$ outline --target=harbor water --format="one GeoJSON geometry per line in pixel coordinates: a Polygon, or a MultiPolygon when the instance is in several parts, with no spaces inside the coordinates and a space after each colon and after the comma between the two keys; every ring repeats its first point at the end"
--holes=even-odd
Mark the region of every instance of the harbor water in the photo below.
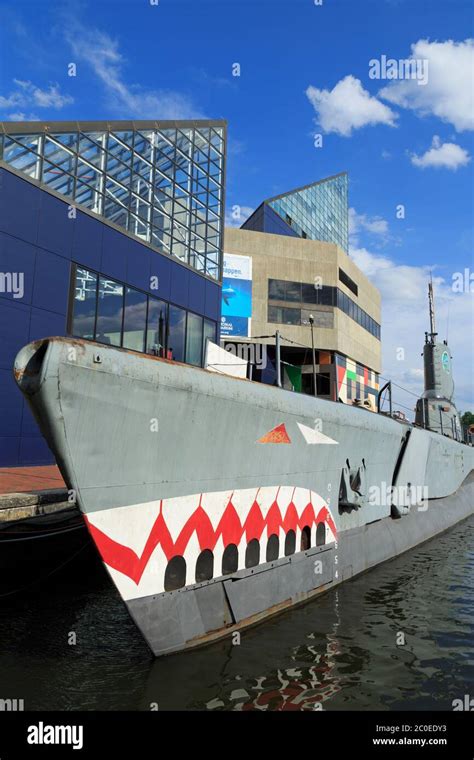
{"type": "Polygon", "coordinates": [[[473,516],[441,536],[305,604],[259,626],[204,649],[154,660],[91,546],[86,546],[76,557],[48,577],[31,583],[19,593],[4,595],[0,600],[0,699],[22,699],[25,710],[381,710],[453,710],[453,702],[474,694],[474,522],[473,516]]]}

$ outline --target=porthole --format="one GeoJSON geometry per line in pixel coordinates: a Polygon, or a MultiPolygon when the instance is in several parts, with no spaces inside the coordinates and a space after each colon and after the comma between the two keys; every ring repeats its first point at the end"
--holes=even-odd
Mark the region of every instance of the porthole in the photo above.
{"type": "Polygon", "coordinates": [[[252,539],[248,544],[246,549],[245,562],[245,567],[250,568],[254,567],[258,565],[260,561],[260,545],[258,539],[252,539]]]}
{"type": "Polygon", "coordinates": [[[213,579],[214,559],[212,551],[208,549],[201,551],[196,563],[196,573],[195,575],[197,584],[198,583],[213,579]]]}
{"type": "Polygon", "coordinates": [[[269,562],[278,559],[279,555],[279,539],[276,534],[272,534],[268,540],[266,552],[266,561],[269,562]]]}
{"type": "Polygon", "coordinates": [[[223,554],[222,563],[222,574],[225,575],[231,574],[237,571],[238,567],[238,550],[236,544],[229,544],[225,549],[223,554]]]}
{"type": "Polygon", "coordinates": [[[317,526],[316,535],[316,545],[319,546],[325,545],[326,541],[326,527],[324,522],[319,522],[317,526]]]}
{"type": "Polygon", "coordinates": [[[305,551],[311,547],[311,532],[309,526],[305,526],[302,530],[301,535],[301,551],[305,551]]]}
{"type": "Polygon", "coordinates": [[[164,585],[165,591],[173,591],[184,587],[186,583],[186,562],[183,556],[175,555],[168,563],[165,573],[164,585]]]}
{"type": "Polygon", "coordinates": [[[285,548],[284,550],[285,556],[289,556],[295,553],[296,545],[296,535],[294,530],[289,530],[285,538],[285,548]]]}

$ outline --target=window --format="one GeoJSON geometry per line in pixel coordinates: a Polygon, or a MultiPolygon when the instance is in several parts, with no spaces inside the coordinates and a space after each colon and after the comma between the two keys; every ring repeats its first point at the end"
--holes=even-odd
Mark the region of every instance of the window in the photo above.
{"type": "Polygon", "coordinates": [[[301,535],[301,543],[300,545],[301,551],[305,551],[311,547],[311,532],[309,526],[305,526],[302,530],[301,535]]]}
{"type": "Polygon", "coordinates": [[[344,313],[348,314],[349,310],[349,299],[347,295],[341,291],[339,291],[339,294],[341,303],[340,307],[344,312],[344,313]]]}
{"type": "Polygon", "coordinates": [[[268,298],[273,300],[286,301],[285,294],[286,282],[281,280],[269,279],[268,284],[268,298]]]}
{"type": "Polygon", "coordinates": [[[165,349],[167,326],[167,304],[160,300],[149,297],[148,312],[148,324],[147,329],[146,352],[156,356],[165,356],[165,349]]]}
{"type": "Polygon", "coordinates": [[[285,556],[289,556],[295,553],[296,545],[296,535],[294,530],[289,530],[285,538],[285,548],[284,550],[285,556]]]}
{"type": "MultiPolygon", "coordinates": [[[[305,324],[303,316],[298,314],[298,310],[290,307],[282,307],[270,302],[280,301],[302,305],[320,304],[326,306],[335,306],[338,299],[338,290],[332,286],[315,287],[315,283],[303,283],[269,279],[268,284],[268,321],[285,324],[305,324]]],[[[322,321],[320,326],[328,327],[334,323],[327,312],[327,322],[322,321]]]]}
{"type": "Polygon", "coordinates": [[[309,317],[312,315],[314,320],[314,326],[322,328],[334,328],[334,313],[332,309],[328,310],[324,310],[317,308],[310,309],[301,309],[301,325],[310,325],[309,317]]]}
{"type": "Polygon", "coordinates": [[[225,549],[223,554],[222,563],[222,575],[226,575],[231,574],[237,571],[238,567],[238,550],[236,544],[229,544],[225,549]]]}
{"type": "Polygon", "coordinates": [[[282,307],[268,305],[268,321],[270,322],[282,324],[299,325],[301,320],[301,310],[299,309],[282,307]]]}
{"type": "Polygon", "coordinates": [[[184,557],[176,554],[168,563],[165,573],[164,585],[165,591],[173,591],[183,587],[186,582],[186,563],[184,557]]]}
{"type": "Polygon", "coordinates": [[[309,304],[318,304],[318,295],[320,291],[320,288],[316,288],[314,284],[308,284],[302,283],[302,302],[309,304]]]}
{"type": "Polygon", "coordinates": [[[268,279],[268,296],[270,300],[276,300],[288,302],[294,302],[301,303],[302,284],[298,282],[292,281],[268,279]]]}
{"type": "Polygon", "coordinates": [[[279,555],[279,539],[276,534],[272,534],[269,538],[267,543],[266,556],[266,561],[269,562],[278,559],[279,555]]]}
{"type": "Polygon", "coordinates": [[[326,541],[326,527],[324,523],[325,522],[320,522],[317,524],[316,537],[316,546],[320,546],[325,545],[326,541]]]}
{"type": "Polygon", "coordinates": [[[319,290],[320,296],[319,303],[325,305],[331,305],[329,306],[335,305],[335,288],[331,286],[324,286],[319,290]]]}
{"type": "Polygon", "coordinates": [[[362,309],[344,293],[341,290],[337,289],[337,305],[343,312],[347,314],[365,329],[380,340],[380,326],[362,309]]]}
{"type": "Polygon", "coordinates": [[[285,295],[285,301],[301,303],[302,294],[302,290],[301,283],[290,281],[286,282],[285,295]]]}
{"type": "Polygon", "coordinates": [[[339,280],[349,289],[358,297],[358,287],[356,283],[339,267],[339,280]]]}
{"type": "Polygon", "coordinates": [[[135,350],[140,352],[144,351],[146,329],[147,313],[147,298],[146,294],[126,286],[125,293],[124,321],[123,344],[124,348],[135,350]]]}
{"type": "Polygon", "coordinates": [[[186,362],[199,367],[202,363],[202,350],[203,328],[203,318],[190,312],[189,311],[187,322],[186,347],[186,362]]]}
{"type": "Polygon", "coordinates": [[[212,321],[206,319],[204,320],[203,341],[203,358],[205,358],[206,347],[207,339],[214,343],[216,342],[216,323],[212,321]]]}
{"type": "Polygon", "coordinates": [[[71,331],[74,336],[93,340],[95,332],[95,321],[97,294],[97,275],[88,271],[88,270],[77,267],[75,277],[73,311],[71,331]]]}
{"type": "Polygon", "coordinates": [[[96,340],[99,342],[120,347],[122,326],[124,289],[123,285],[104,277],[99,277],[99,284],[97,313],[96,340]]]}
{"type": "Polygon", "coordinates": [[[213,579],[214,557],[212,551],[208,549],[202,551],[198,557],[196,564],[196,571],[195,576],[197,584],[198,583],[213,579]]]}
{"type": "Polygon", "coordinates": [[[170,358],[176,361],[184,362],[185,356],[186,313],[184,310],[176,306],[169,305],[169,329],[167,346],[170,353],[170,358]]]}
{"type": "Polygon", "coordinates": [[[246,549],[245,562],[245,567],[250,568],[254,567],[258,565],[260,561],[260,545],[258,539],[252,539],[248,544],[246,549]]]}
{"type": "Polygon", "coordinates": [[[74,336],[103,343],[178,361],[201,365],[203,351],[207,338],[215,342],[217,335],[217,322],[186,311],[124,284],[73,264],[71,279],[71,296],[67,331],[74,336]]]}

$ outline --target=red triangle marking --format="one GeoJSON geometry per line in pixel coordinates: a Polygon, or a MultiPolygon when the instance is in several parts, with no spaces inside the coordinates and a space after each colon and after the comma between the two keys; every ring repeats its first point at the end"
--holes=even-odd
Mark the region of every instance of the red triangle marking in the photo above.
{"type": "Polygon", "coordinates": [[[284,422],[267,433],[256,442],[263,443],[288,444],[292,442],[291,441],[287,433],[286,428],[284,422]]]}

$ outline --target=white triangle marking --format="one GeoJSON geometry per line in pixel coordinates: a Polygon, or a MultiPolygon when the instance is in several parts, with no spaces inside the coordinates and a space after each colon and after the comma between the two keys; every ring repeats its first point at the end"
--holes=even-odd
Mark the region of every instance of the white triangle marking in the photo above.
{"type": "Polygon", "coordinates": [[[338,444],[338,442],[320,432],[298,422],[297,424],[307,444],[338,444]]]}

